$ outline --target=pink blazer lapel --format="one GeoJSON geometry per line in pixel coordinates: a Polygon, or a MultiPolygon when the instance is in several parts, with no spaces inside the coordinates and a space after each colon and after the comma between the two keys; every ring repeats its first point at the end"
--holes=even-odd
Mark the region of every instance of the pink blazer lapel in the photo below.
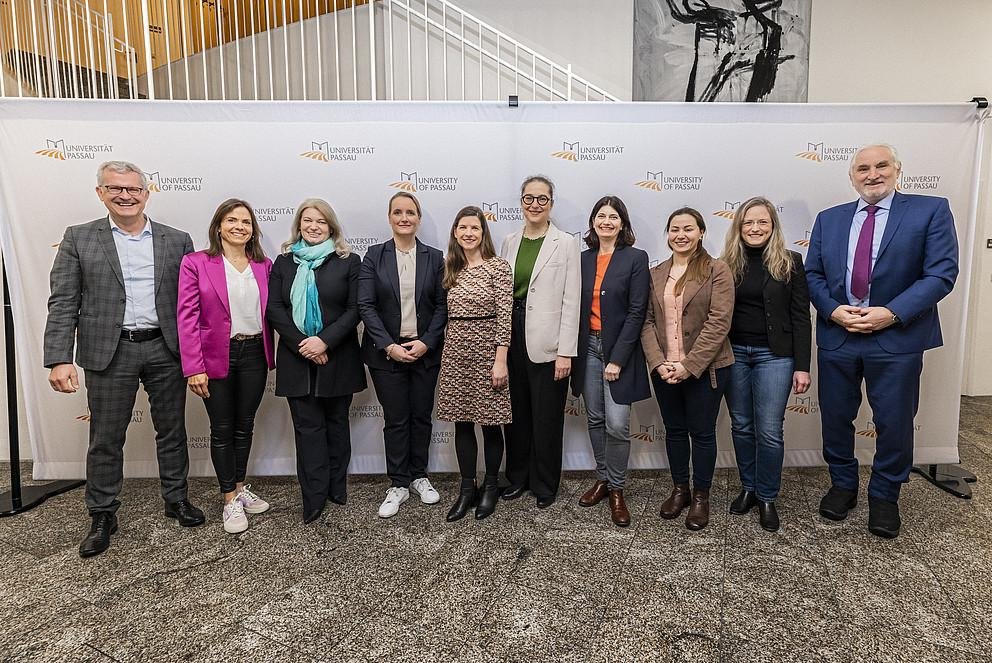
{"type": "Polygon", "coordinates": [[[266,262],[259,262],[251,261],[250,264],[259,290],[259,294],[261,310],[261,318],[264,322],[266,318],[266,305],[267,301],[269,269],[266,262]]]}
{"type": "Polygon", "coordinates": [[[228,295],[225,266],[224,261],[222,256],[208,256],[206,260],[205,270],[208,279],[218,296],[226,312],[230,317],[230,305],[228,295]]]}

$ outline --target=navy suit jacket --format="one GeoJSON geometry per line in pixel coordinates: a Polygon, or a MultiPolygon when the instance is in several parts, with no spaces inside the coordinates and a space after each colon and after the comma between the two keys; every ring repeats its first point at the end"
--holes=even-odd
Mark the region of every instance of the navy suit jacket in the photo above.
{"type": "MultiPolygon", "coordinates": [[[[641,332],[646,315],[650,294],[650,283],[647,254],[642,250],[631,247],[620,247],[615,250],[605,273],[600,289],[601,340],[603,345],[604,365],[612,362],[621,366],[620,378],[610,383],[610,394],[617,404],[628,404],[648,398],[651,394],[645,359],[640,341],[641,332]]],[[[573,393],[577,396],[583,393],[592,300],[597,264],[598,250],[586,250],[581,253],[581,301],[579,322],[578,357],[573,363],[571,384],[573,393]]]]}
{"type": "MultiPolygon", "coordinates": [[[[384,243],[369,247],[362,264],[358,281],[358,309],[365,328],[361,349],[362,359],[371,368],[391,370],[396,366],[396,362],[389,361],[384,349],[400,339],[401,311],[399,277],[394,239],[384,243]]],[[[423,360],[425,366],[439,365],[447,316],[446,293],[442,286],[445,259],[440,251],[417,240],[415,292],[418,337],[428,348],[423,360]]]]}
{"type": "MultiPolygon", "coordinates": [[[[869,305],[887,307],[902,321],[873,334],[882,349],[891,353],[915,353],[943,345],[936,304],[951,291],[958,273],[958,247],[954,223],[947,199],[930,196],[901,194],[897,192],[894,197],[871,276],[869,305]]],[[[817,311],[817,346],[826,350],[836,349],[846,341],[848,332],[829,318],[838,305],[848,305],[845,281],[850,230],[858,204],[856,200],[818,213],[812,232],[805,265],[811,300],[817,311]]]]}

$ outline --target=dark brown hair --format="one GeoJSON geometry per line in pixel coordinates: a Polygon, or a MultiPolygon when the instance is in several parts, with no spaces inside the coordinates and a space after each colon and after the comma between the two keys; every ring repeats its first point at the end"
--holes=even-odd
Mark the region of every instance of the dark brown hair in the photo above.
{"type": "Polygon", "coordinates": [[[251,220],[252,230],[252,235],[245,246],[245,254],[252,262],[262,262],[266,258],[260,242],[262,235],[254,210],[248,202],[235,198],[230,198],[219,205],[213,216],[208,229],[208,240],[209,244],[205,254],[212,256],[223,255],[223,246],[220,234],[220,226],[222,222],[231,212],[239,207],[244,207],[248,212],[251,220]]]}
{"type": "Polygon", "coordinates": [[[628,212],[626,206],[619,197],[612,195],[606,195],[597,201],[593,206],[590,214],[587,233],[584,238],[585,243],[592,249],[600,249],[600,240],[594,228],[595,217],[604,206],[608,206],[617,211],[621,221],[621,227],[615,242],[616,248],[634,245],[636,238],[631,226],[628,212]]]}
{"type": "MultiPolygon", "coordinates": [[[[702,282],[706,279],[712,258],[705,249],[701,237],[694,251],[689,257],[688,264],[685,272],[675,284],[675,294],[681,294],[687,282],[692,281],[702,282]]],[[[674,218],[680,215],[687,215],[693,217],[701,232],[705,234],[706,226],[702,214],[693,208],[689,207],[682,207],[672,212],[669,217],[665,228],[667,233],[674,218]]]]}
{"type": "Polygon", "coordinates": [[[464,252],[455,237],[455,232],[461,219],[468,217],[476,217],[481,222],[482,236],[480,243],[480,248],[483,259],[488,260],[496,255],[488,224],[482,210],[476,206],[466,206],[457,213],[450,232],[442,287],[449,290],[456,285],[458,275],[467,263],[464,252]]]}

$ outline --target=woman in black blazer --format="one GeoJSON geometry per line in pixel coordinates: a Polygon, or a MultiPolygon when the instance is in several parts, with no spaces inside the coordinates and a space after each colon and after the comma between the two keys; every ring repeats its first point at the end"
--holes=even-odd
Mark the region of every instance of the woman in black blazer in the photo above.
{"type": "Polygon", "coordinates": [[[623,497],[630,448],[629,425],[631,403],[651,397],[644,355],[640,343],[641,330],[645,319],[650,290],[647,253],[633,247],[635,239],[626,207],[620,198],[606,195],[593,206],[585,241],[590,248],[581,254],[581,298],[578,352],[571,381],[573,394],[584,396],[590,440],[596,460],[596,483],[578,500],[581,506],[594,506],[608,496],[612,520],[618,527],[630,525],[630,515],[623,497]]]}
{"type": "Polygon", "coordinates": [[[800,395],[809,389],[811,341],[810,301],[802,258],[798,253],[786,250],[776,207],[765,197],[753,197],[736,209],[734,220],[727,234],[723,258],[735,277],[735,307],[729,335],[735,358],[726,395],[732,423],[732,433],[742,490],[730,506],[730,513],[741,515],[758,505],[760,527],[774,532],[780,527],[775,502],[779,491],[784,454],[784,415],[790,391],[800,395]]]}
{"type": "Polygon", "coordinates": [[[413,490],[424,504],[436,504],[441,498],[427,477],[427,470],[436,385],[440,367],[441,349],[447,316],[446,295],[443,287],[444,259],[440,251],[419,241],[416,237],[421,221],[421,206],[411,193],[399,192],[388,201],[388,215],[393,239],[369,248],[361,267],[358,285],[358,307],[365,329],[362,344],[362,358],[368,366],[384,418],[384,442],[387,471],[391,484],[378,511],[379,517],[392,517],[413,490]]]}
{"type": "Polygon", "coordinates": [[[303,501],[304,522],[310,523],[319,518],[328,500],[344,505],[346,500],[347,472],[351,454],[349,410],[353,394],[366,388],[365,372],[359,355],[358,336],[357,282],[361,261],[350,250],[333,209],[322,199],[307,199],[300,204],[293,223],[290,237],[274,263],[270,277],[267,318],[279,335],[276,359],[276,396],[287,396],[294,425],[298,473],[303,501]]]}

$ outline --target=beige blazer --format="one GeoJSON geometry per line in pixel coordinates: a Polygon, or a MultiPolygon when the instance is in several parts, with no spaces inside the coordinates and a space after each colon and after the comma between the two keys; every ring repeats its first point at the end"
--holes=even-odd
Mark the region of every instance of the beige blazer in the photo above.
{"type": "MultiPolygon", "coordinates": [[[[543,363],[555,360],[557,356],[577,357],[581,284],[580,251],[577,238],[570,236],[551,223],[534,266],[528,290],[525,329],[528,358],[535,363],[543,363]]],[[[514,269],[522,235],[521,230],[507,236],[501,245],[500,254],[514,269]]]]}
{"type": "MultiPolygon", "coordinates": [[[[715,386],[715,369],[734,364],[734,356],[728,337],[733,314],[735,291],[734,281],[729,267],[721,260],[711,259],[708,279],[702,282],[688,281],[683,289],[683,348],[686,355],[681,364],[695,377],[701,377],[706,372],[710,372],[711,380],[715,386]]],[[[666,350],[664,291],[672,265],[671,258],[649,270],[651,280],[651,296],[641,338],[649,370],[653,372],[663,363],[666,350]]]]}

